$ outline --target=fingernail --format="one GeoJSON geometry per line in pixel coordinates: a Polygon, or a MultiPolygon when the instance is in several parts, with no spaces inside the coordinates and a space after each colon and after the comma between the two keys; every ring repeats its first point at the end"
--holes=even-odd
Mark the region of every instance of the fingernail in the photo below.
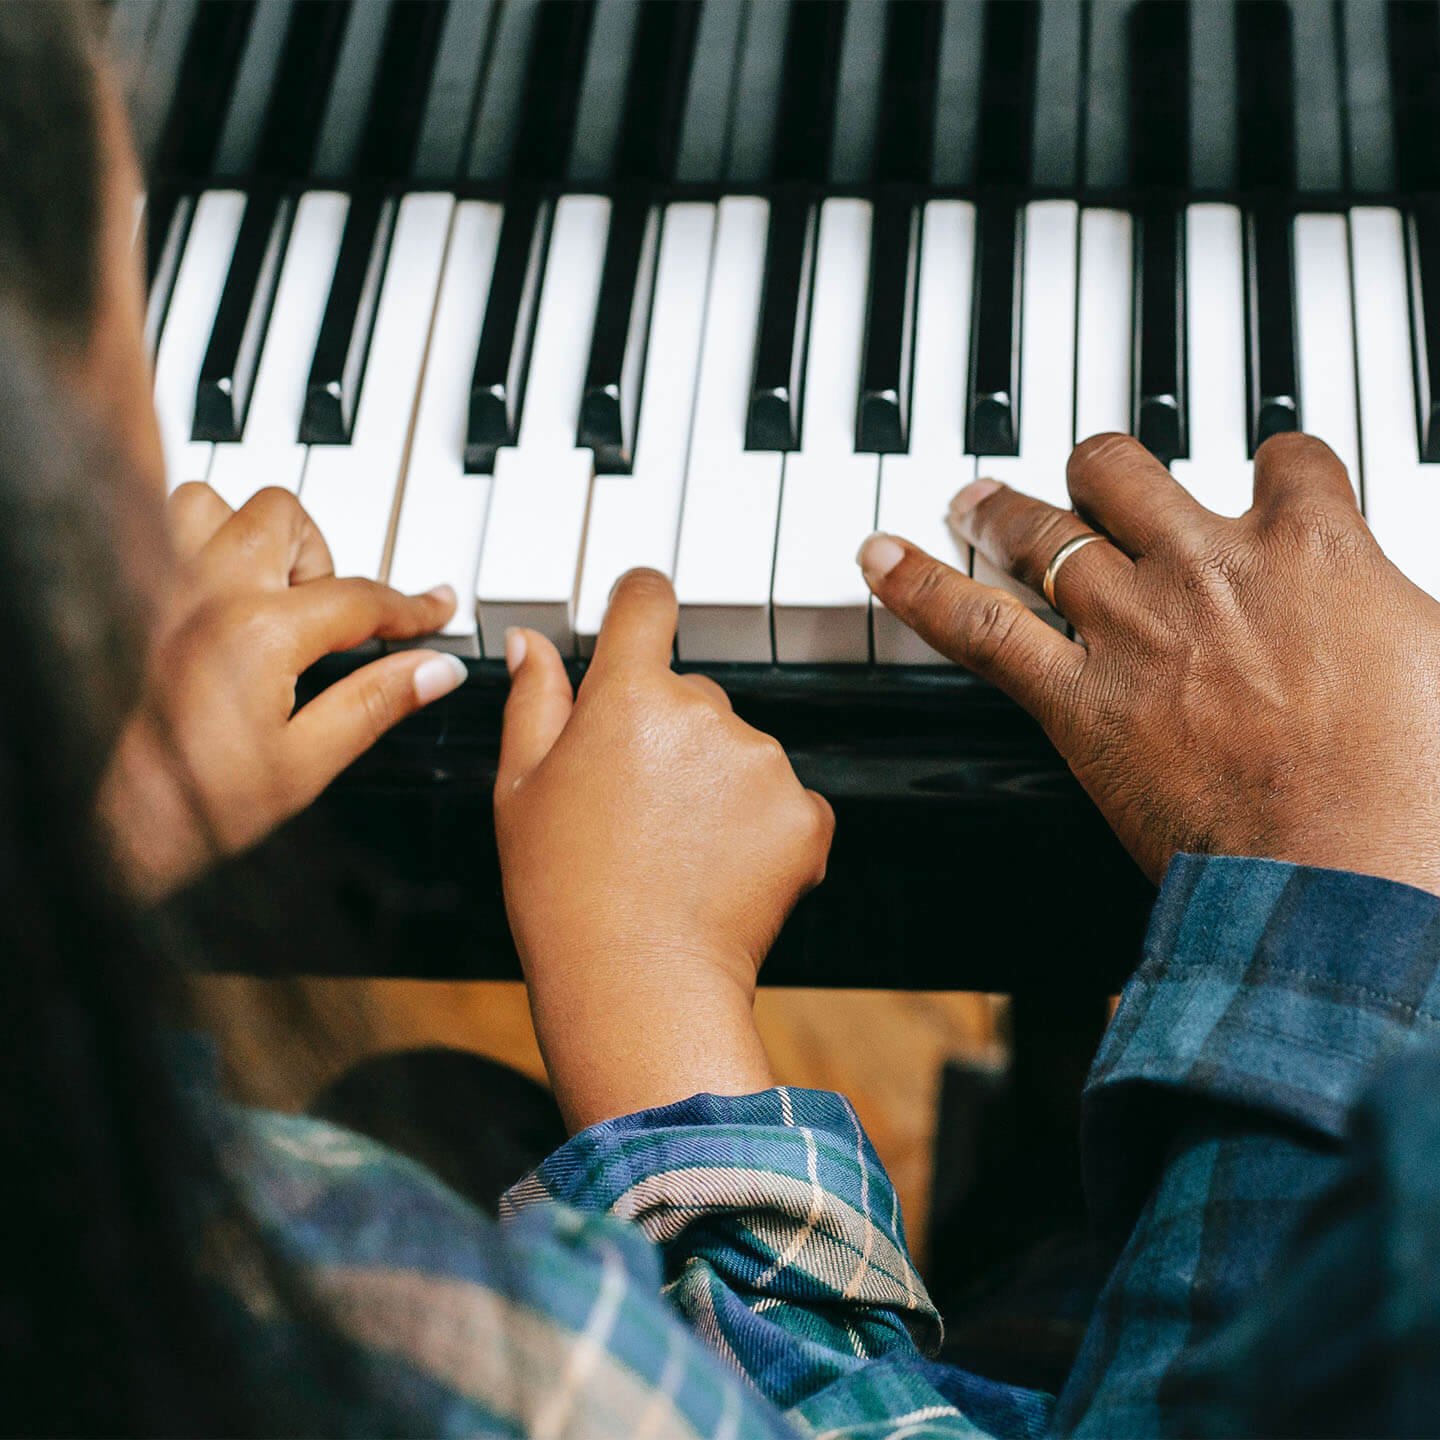
{"type": "Polygon", "coordinates": [[[896,539],[880,531],[869,536],[861,546],[856,558],[867,584],[873,586],[885,578],[904,558],[904,548],[896,539]]]}
{"type": "Polygon", "coordinates": [[[453,615],[458,603],[457,594],[453,587],[448,584],[440,584],[426,592],[427,598],[431,598],[446,605],[450,614],[453,615]]]}
{"type": "Polygon", "coordinates": [[[448,653],[439,653],[424,661],[414,672],[413,680],[416,696],[422,704],[428,704],[456,690],[467,678],[468,672],[464,663],[458,656],[448,653]]]}
{"type": "Polygon", "coordinates": [[[505,642],[505,659],[508,673],[513,677],[523,662],[527,651],[527,641],[524,631],[515,627],[507,628],[505,642]]]}

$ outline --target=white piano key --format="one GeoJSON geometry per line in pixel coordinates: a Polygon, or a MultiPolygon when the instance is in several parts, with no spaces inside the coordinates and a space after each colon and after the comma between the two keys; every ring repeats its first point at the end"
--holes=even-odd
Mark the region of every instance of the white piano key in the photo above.
{"type": "Polygon", "coordinates": [[[1362,207],[1350,211],[1351,269],[1354,296],[1364,510],[1371,529],[1387,555],[1413,582],[1440,598],[1440,555],[1432,539],[1440,530],[1440,466],[1419,463],[1405,243],[1402,217],[1394,208],[1362,207]]]}
{"type": "Polygon", "coordinates": [[[518,445],[499,451],[476,588],[483,648],[488,655],[502,653],[505,629],[516,624],[540,630],[568,654],[574,650],[572,605],[578,574],[586,508],[594,469],[593,451],[575,446],[580,400],[592,336],[611,205],[602,197],[569,195],[557,202],[537,319],[518,445]]]}
{"type": "Polygon", "coordinates": [[[300,499],[329,545],[338,576],[383,577],[407,445],[455,201],[449,194],[419,193],[406,196],[400,206],[378,304],[351,443],[347,445],[316,445],[309,447],[300,492],[300,499]]]}
{"type": "Polygon", "coordinates": [[[758,328],[769,205],[757,197],[731,197],[720,201],[675,574],[680,609],[677,646],[681,659],[762,663],[773,660],[770,601],[783,460],[780,452],[754,452],[744,449],[747,404],[758,328]]]}
{"type": "Polygon", "coordinates": [[[1131,431],[1133,338],[1133,237],[1131,216],[1126,212],[1108,209],[1086,209],[1080,214],[1075,437],[1077,442],[1095,434],[1113,431],[1127,433],[1131,431]]]}
{"type": "Polygon", "coordinates": [[[575,627],[580,654],[591,654],[614,582],[629,569],[642,565],[673,574],[707,295],[716,206],[686,202],[669,206],[664,215],[632,474],[600,475],[593,481],[576,607],[575,627]]]}
{"type": "Polygon", "coordinates": [[[866,303],[871,217],[869,202],[832,197],[821,208],[800,448],[785,457],[772,597],[776,658],[783,663],[863,663],[870,659],[869,593],[854,559],[859,546],[873,529],[878,489],[878,456],[853,451],[866,303]]]}
{"type": "Polygon", "coordinates": [[[208,191],[199,200],[179,267],[158,350],[155,379],[155,400],[170,490],[186,482],[206,480],[213,446],[209,443],[191,441],[198,378],[246,204],[244,195],[234,191],[208,191]]]}
{"type": "Polygon", "coordinates": [[[1294,234],[1296,314],[1301,426],[1326,442],[1346,466],[1358,495],[1360,478],[1354,359],[1354,330],[1350,283],[1348,227],[1341,214],[1309,214],[1296,217],[1294,234]]]}
{"type": "Polygon", "coordinates": [[[236,509],[259,490],[272,486],[299,491],[307,449],[298,439],[306,382],[334,272],[349,204],[346,195],[315,190],[304,195],[297,206],[261,355],[248,416],[240,442],[216,444],[208,483],[236,509]]]}
{"type": "MultiPolygon", "coordinates": [[[[986,456],[977,467],[979,473],[1064,509],[1070,508],[1065,471],[1074,442],[1075,340],[1078,207],[1071,201],[1048,200],[1026,206],[1022,295],[1018,456],[986,456]]],[[[1013,590],[1039,609],[1044,603],[977,553],[974,562],[975,578],[1013,590]]]]}
{"type": "Polygon", "coordinates": [[[1186,301],[1189,410],[1189,458],[1174,461],[1172,473],[1203,505],[1220,514],[1234,517],[1248,510],[1254,493],[1247,443],[1246,350],[1241,213],[1237,207],[1220,204],[1190,205],[1186,218],[1186,301]]]}
{"type": "Polygon", "coordinates": [[[456,206],[409,456],[388,582],[408,594],[420,593],[447,582],[460,598],[456,613],[439,634],[416,642],[474,656],[480,654],[474,594],[492,477],[464,472],[470,377],[489,291],[503,211],[498,204],[468,200],[456,206]]]}
{"type": "MultiPolygon", "coordinates": [[[[966,574],[970,567],[969,547],[956,539],[946,520],[950,498],[975,476],[975,457],[964,453],[964,401],[967,390],[975,219],[972,203],[946,200],[927,203],[923,217],[911,407],[910,452],[886,455],[881,458],[877,529],[906,538],[966,574]]],[[[875,661],[884,664],[935,664],[943,658],[877,602],[872,609],[875,661]]]]}

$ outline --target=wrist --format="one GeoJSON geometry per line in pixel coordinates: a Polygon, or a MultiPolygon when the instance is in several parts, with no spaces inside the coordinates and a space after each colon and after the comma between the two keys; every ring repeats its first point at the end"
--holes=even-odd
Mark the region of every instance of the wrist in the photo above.
{"type": "Polygon", "coordinates": [[[572,1132],[614,1117],[684,1100],[697,1093],[744,1094],[771,1088],[775,1080],[753,1019],[754,967],[723,957],[657,946],[614,953],[574,952],[560,963],[539,963],[527,957],[525,968],[535,1029],[558,1102],[572,1132]]]}

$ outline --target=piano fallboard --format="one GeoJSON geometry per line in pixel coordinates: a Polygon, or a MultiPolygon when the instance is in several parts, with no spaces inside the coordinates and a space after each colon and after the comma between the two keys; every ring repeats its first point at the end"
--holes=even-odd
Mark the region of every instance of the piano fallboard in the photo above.
{"type": "MultiPolygon", "coordinates": [[[[725,686],[740,716],[781,738],[802,780],[826,794],[837,811],[837,832],[827,879],[796,909],[761,974],[762,983],[778,985],[1105,993],[1117,990],[1135,963],[1153,889],[1129,860],[1038,727],[994,688],[959,670],[917,667],[886,673],[874,669],[711,665],[699,668],[725,686]]],[[[402,726],[334,783],[319,805],[320,814],[362,883],[365,924],[378,953],[392,975],[434,978],[516,978],[520,972],[504,916],[490,810],[506,677],[499,663],[470,661],[470,681],[451,697],[402,726]]],[[[364,656],[327,659],[307,676],[301,698],[352,669],[364,656]]],[[[326,974],[347,973],[343,952],[325,955],[326,974]]]]}

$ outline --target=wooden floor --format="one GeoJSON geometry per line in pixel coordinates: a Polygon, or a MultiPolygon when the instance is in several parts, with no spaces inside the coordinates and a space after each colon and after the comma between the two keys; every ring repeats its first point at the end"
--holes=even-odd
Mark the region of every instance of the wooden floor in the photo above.
{"type": "MultiPolygon", "coordinates": [[[[254,1104],[285,1110],[303,1109],[320,1087],[366,1056],[440,1045],[488,1055],[543,1081],[544,1074],[522,986],[513,983],[352,980],[307,981],[282,987],[270,982],[226,977],[200,981],[201,1008],[220,1044],[233,1094],[254,1104]]],[[[984,995],[764,989],[757,1004],[757,1019],[776,1072],[783,1084],[839,1090],[850,1097],[900,1192],[913,1249],[923,1264],[927,1231],[932,1144],[942,1065],[951,1058],[996,1068],[1006,1061],[1004,1000],[984,995]]]]}

